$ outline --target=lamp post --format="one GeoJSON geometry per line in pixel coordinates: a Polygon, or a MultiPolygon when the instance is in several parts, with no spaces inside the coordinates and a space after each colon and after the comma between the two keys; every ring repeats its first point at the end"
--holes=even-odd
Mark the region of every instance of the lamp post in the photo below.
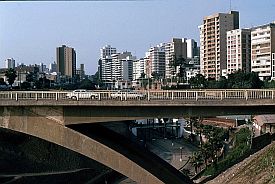
{"type": "Polygon", "coordinates": [[[182,147],[180,147],[180,162],[182,162],[182,147]]]}
{"type": "Polygon", "coordinates": [[[148,90],[150,90],[150,80],[148,75],[148,90]]]}

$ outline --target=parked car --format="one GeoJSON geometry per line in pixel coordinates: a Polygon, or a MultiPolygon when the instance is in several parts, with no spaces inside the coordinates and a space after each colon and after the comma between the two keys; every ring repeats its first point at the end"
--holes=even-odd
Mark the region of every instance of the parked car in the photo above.
{"type": "Polygon", "coordinates": [[[113,92],[110,95],[112,99],[139,99],[139,100],[144,99],[146,98],[146,94],[142,92],[138,91],[128,90],[121,90],[113,92]]]}
{"type": "Polygon", "coordinates": [[[76,90],[75,90],[66,94],[66,98],[75,100],[80,99],[98,99],[99,97],[99,93],[88,91],[84,89],[78,89],[76,90]]]}
{"type": "Polygon", "coordinates": [[[1,91],[4,90],[9,90],[9,86],[7,85],[0,85],[0,89],[1,91]]]}

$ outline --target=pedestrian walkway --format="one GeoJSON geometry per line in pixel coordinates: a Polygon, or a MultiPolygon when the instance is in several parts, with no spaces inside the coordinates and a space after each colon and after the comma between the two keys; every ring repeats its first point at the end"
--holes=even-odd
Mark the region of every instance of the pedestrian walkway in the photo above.
{"type": "Polygon", "coordinates": [[[177,169],[179,169],[186,165],[189,159],[192,155],[193,151],[197,150],[197,147],[194,146],[184,139],[180,138],[178,139],[162,139],[152,140],[151,142],[147,142],[148,148],[149,150],[157,155],[177,169]]]}

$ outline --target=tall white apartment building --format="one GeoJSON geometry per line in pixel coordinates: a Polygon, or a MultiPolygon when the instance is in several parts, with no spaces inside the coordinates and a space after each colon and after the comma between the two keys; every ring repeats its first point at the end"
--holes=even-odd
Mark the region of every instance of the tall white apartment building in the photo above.
{"type": "Polygon", "coordinates": [[[142,73],[143,74],[147,73],[145,71],[145,58],[141,58],[135,61],[133,61],[133,80],[136,80],[142,77],[142,73]]]}
{"type": "Polygon", "coordinates": [[[15,67],[15,60],[13,58],[9,58],[5,60],[5,68],[9,68],[7,69],[11,68],[14,69],[15,67]]]}
{"type": "Polygon", "coordinates": [[[194,58],[195,56],[199,56],[199,50],[198,52],[197,42],[193,39],[188,39],[186,40],[187,50],[187,58],[194,58]]]}
{"type": "Polygon", "coordinates": [[[272,23],[271,23],[260,26],[255,27],[251,29],[251,57],[252,61],[251,66],[251,71],[254,72],[258,72],[259,74],[260,79],[264,80],[267,79],[275,79],[275,22],[274,22],[272,23]]]}
{"type": "Polygon", "coordinates": [[[99,67],[98,68],[99,76],[100,78],[103,82],[112,81],[112,55],[117,53],[116,48],[109,46],[111,45],[106,45],[100,49],[100,58],[98,64],[99,67]]]}
{"type": "Polygon", "coordinates": [[[121,53],[113,54],[112,57],[111,77],[111,80],[125,80],[129,81],[133,80],[133,60],[135,60],[135,57],[132,56],[131,52],[123,52],[121,53]]]}
{"type": "Polygon", "coordinates": [[[147,66],[148,67],[150,67],[146,70],[148,71],[147,76],[152,77],[153,72],[154,73],[158,75],[160,77],[164,78],[165,74],[165,44],[162,43],[154,47],[151,47],[148,52],[149,54],[149,62],[147,66]]]}
{"type": "Polygon", "coordinates": [[[152,65],[152,61],[150,56],[150,52],[146,52],[145,54],[144,61],[145,67],[144,71],[145,69],[145,74],[147,78],[151,76],[152,71],[150,70],[152,70],[152,66],[150,65],[152,65]]]}
{"type": "Polygon", "coordinates": [[[49,66],[49,71],[50,73],[57,72],[57,65],[55,61],[54,63],[50,63],[49,66]]]}
{"type": "Polygon", "coordinates": [[[232,30],[227,32],[227,74],[230,74],[240,70],[247,73],[251,71],[251,30],[249,29],[235,29],[237,30],[232,30]]]}
{"type": "Polygon", "coordinates": [[[104,58],[100,58],[98,62],[98,67],[99,77],[104,83],[112,81],[112,58],[111,56],[107,56],[104,58]]]}
{"type": "Polygon", "coordinates": [[[107,45],[103,47],[100,49],[100,58],[103,59],[101,58],[106,58],[107,56],[111,56],[112,54],[116,54],[117,53],[116,48],[112,47],[110,46],[112,45],[107,45]]]}
{"type": "Polygon", "coordinates": [[[217,80],[220,78],[223,69],[226,69],[226,62],[227,58],[226,53],[227,53],[226,40],[226,32],[230,30],[237,29],[239,28],[239,12],[235,11],[231,11],[228,13],[218,13],[213,15],[207,16],[203,18],[203,25],[199,26],[200,32],[200,51],[201,57],[200,55],[201,73],[207,78],[211,78],[217,80]]]}
{"type": "Polygon", "coordinates": [[[173,66],[172,65],[173,60],[181,58],[187,59],[187,47],[186,38],[173,38],[172,41],[165,44],[165,78],[171,78],[175,76],[177,72],[173,66]]]}
{"type": "Polygon", "coordinates": [[[136,57],[134,57],[131,55],[132,56],[128,56],[124,59],[122,59],[122,80],[127,81],[132,81],[133,79],[133,63],[136,59],[136,57]]]}

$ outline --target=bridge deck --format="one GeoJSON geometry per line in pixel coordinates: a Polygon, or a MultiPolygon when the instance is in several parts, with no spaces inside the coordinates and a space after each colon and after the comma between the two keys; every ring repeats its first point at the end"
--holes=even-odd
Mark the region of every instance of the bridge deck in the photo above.
{"type": "Polygon", "coordinates": [[[24,91],[0,92],[0,106],[273,106],[274,104],[275,90],[256,90],[245,89],[241,90],[186,90],[178,91],[170,90],[148,91],[137,92],[143,95],[144,98],[133,97],[133,93],[129,92],[105,91],[93,91],[97,98],[93,99],[87,98],[87,94],[79,93],[76,94],[74,99],[68,99],[67,94],[72,92],[46,91],[24,91]],[[112,98],[115,93],[116,99],[112,98]]]}

